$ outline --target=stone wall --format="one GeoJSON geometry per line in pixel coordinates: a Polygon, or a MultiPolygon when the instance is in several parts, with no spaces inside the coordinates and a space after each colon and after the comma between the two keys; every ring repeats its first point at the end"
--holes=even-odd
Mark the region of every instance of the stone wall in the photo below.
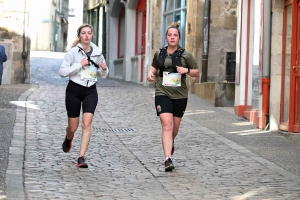
{"type": "MultiPolygon", "coordinates": [[[[204,5],[204,1],[198,1],[191,3],[190,2],[192,1],[187,1],[186,25],[185,34],[185,49],[193,54],[201,72],[202,63],[203,33],[203,19],[204,5]]],[[[199,78],[192,77],[188,76],[187,81],[189,92],[194,93],[194,84],[199,82],[199,78]]]]}
{"type": "Polygon", "coordinates": [[[207,82],[203,83],[196,83],[194,86],[195,94],[205,100],[212,104],[213,106],[218,107],[233,107],[234,105],[235,91],[235,83],[222,83],[210,82],[207,82]]]}
{"type": "Polygon", "coordinates": [[[160,48],[161,48],[162,44],[162,6],[163,2],[160,0],[154,0],[152,6],[152,24],[151,28],[152,34],[151,45],[152,47],[151,52],[152,56],[150,57],[153,57],[156,51],[160,48]]]}
{"type": "MultiPolygon", "coordinates": [[[[209,44],[208,71],[208,82],[222,82],[225,80],[226,70],[226,52],[235,52],[236,45],[237,11],[237,0],[217,0],[211,1],[210,18],[209,44]]],[[[185,34],[185,49],[191,52],[194,56],[200,68],[200,73],[202,69],[202,56],[203,24],[203,17],[205,0],[201,0],[197,1],[187,1],[186,27],[185,34]]],[[[152,56],[161,47],[162,37],[162,11],[163,1],[155,0],[152,5],[152,56]]],[[[193,93],[193,84],[199,82],[199,78],[193,78],[189,77],[188,80],[189,91],[193,93]]]]}
{"type": "Polygon", "coordinates": [[[209,45],[208,72],[208,82],[222,82],[225,80],[226,70],[226,52],[235,52],[236,46],[236,39],[237,17],[237,0],[216,0],[211,2],[210,24],[209,45]]]}
{"type": "Polygon", "coordinates": [[[3,76],[4,84],[9,84],[30,83],[30,63],[29,59],[30,55],[30,39],[28,36],[28,9],[24,13],[25,4],[25,0],[3,0],[0,4],[0,43],[4,44],[6,48],[7,55],[9,60],[4,64],[5,70],[3,76]],[[24,16],[25,18],[25,24],[24,21],[24,16]]]}

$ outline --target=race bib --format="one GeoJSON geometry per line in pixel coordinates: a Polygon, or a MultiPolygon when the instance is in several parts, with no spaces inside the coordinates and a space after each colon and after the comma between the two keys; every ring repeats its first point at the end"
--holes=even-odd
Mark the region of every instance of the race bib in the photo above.
{"type": "Polygon", "coordinates": [[[84,80],[95,80],[97,76],[97,68],[92,65],[88,65],[90,66],[85,66],[81,68],[81,79],[84,80]]]}
{"type": "Polygon", "coordinates": [[[165,72],[164,70],[163,75],[163,80],[162,84],[163,86],[180,87],[181,85],[181,74],[175,73],[165,72]]]}

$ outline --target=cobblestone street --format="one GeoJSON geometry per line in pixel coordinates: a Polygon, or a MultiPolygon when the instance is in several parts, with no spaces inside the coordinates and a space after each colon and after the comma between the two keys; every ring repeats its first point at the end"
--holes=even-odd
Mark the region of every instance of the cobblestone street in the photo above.
{"type": "MultiPolygon", "coordinates": [[[[181,199],[244,200],[248,199],[293,200],[300,199],[300,180],[299,176],[288,171],[218,133],[202,125],[190,117],[184,116],[178,136],[175,141],[174,164],[176,168],[173,172],[164,172],[160,122],[156,114],[154,106],[154,88],[112,79],[101,79],[97,85],[99,100],[93,122],[91,142],[87,152],[88,169],[80,169],[75,166],[79,151],[81,135],[80,125],[75,135],[72,149],[70,153],[64,153],[61,148],[64,139],[67,122],[64,97],[67,80],[59,77],[58,72],[62,58],[48,59],[37,57],[31,59],[31,89],[27,91],[20,97],[9,160],[6,176],[7,190],[7,199],[26,199],[30,200],[55,199],[181,199]]],[[[189,104],[186,113],[194,113],[196,108],[189,104]]],[[[190,101],[195,102],[200,97],[190,94],[190,101]]],[[[218,126],[218,121],[212,123],[218,126]]]]}

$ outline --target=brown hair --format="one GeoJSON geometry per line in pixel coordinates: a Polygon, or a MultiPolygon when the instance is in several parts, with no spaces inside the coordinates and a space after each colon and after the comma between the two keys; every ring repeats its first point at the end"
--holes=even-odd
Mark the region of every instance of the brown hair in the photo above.
{"type": "Polygon", "coordinates": [[[77,30],[77,37],[74,41],[71,46],[71,48],[75,47],[80,41],[79,36],[82,29],[83,28],[87,27],[91,28],[92,33],[93,31],[93,27],[91,25],[87,24],[84,24],[80,26],[77,30]]]}
{"type": "Polygon", "coordinates": [[[172,22],[174,23],[170,23],[172,24],[167,27],[165,36],[167,36],[168,32],[168,31],[170,28],[174,28],[178,30],[179,38],[181,37],[180,31],[179,27],[181,27],[178,25],[181,25],[177,22],[172,22]]]}

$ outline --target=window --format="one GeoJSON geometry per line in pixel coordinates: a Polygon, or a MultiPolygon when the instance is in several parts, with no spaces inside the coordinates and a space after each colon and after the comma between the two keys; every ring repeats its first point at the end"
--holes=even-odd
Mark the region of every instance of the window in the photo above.
{"type": "Polygon", "coordinates": [[[118,35],[119,33],[118,40],[118,57],[124,57],[124,52],[125,36],[125,10],[124,5],[120,13],[119,18],[119,28],[118,35]]]}
{"type": "Polygon", "coordinates": [[[92,25],[93,29],[93,33],[92,42],[96,44],[97,46],[98,44],[98,33],[99,19],[98,21],[99,13],[99,7],[91,10],[88,10],[88,23],[92,25]]]}
{"type": "Polygon", "coordinates": [[[177,22],[180,23],[180,30],[181,36],[180,45],[183,49],[184,48],[185,30],[186,7],[186,0],[165,0],[164,3],[163,23],[162,43],[164,47],[165,44],[166,46],[165,35],[165,31],[168,26],[173,22],[177,22]]]}

